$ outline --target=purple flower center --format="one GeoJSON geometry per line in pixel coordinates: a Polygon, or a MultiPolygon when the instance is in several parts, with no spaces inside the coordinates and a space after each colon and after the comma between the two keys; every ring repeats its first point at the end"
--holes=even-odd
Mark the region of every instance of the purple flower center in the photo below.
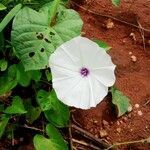
{"type": "Polygon", "coordinates": [[[83,67],[82,69],[81,67],[80,73],[83,77],[87,77],[89,73],[89,70],[87,68],[83,67]]]}

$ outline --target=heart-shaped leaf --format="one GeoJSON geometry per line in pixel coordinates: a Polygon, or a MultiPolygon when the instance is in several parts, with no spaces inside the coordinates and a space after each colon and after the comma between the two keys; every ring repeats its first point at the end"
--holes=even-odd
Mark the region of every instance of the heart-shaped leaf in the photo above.
{"type": "Polygon", "coordinates": [[[68,125],[70,115],[68,106],[64,105],[63,103],[59,101],[54,90],[50,91],[52,92],[47,92],[43,90],[40,90],[37,95],[37,101],[39,104],[41,108],[44,112],[45,116],[49,122],[53,123],[54,124],[59,127],[63,127],[67,126],[67,123],[68,125]]]}
{"type": "Polygon", "coordinates": [[[11,114],[23,114],[27,112],[24,107],[22,100],[19,96],[14,96],[16,97],[13,97],[12,105],[7,107],[4,112],[4,113],[11,114]]]}
{"type": "Polygon", "coordinates": [[[26,117],[26,118],[31,125],[35,120],[37,120],[38,119],[41,113],[41,111],[40,107],[36,107],[32,106],[30,98],[29,100],[26,100],[25,103],[25,109],[27,110],[26,117]]]}
{"type": "Polygon", "coordinates": [[[66,143],[61,135],[55,127],[50,124],[46,126],[46,131],[47,135],[51,138],[50,139],[46,138],[42,135],[37,135],[35,136],[33,141],[34,143],[35,149],[38,150],[47,150],[45,149],[52,150],[68,150],[67,143],[66,143]]]}
{"type": "Polygon", "coordinates": [[[114,87],[111,88],[112,98],[112,103],[116,106],[117,110],[118,116],[119,117],[126,113],[127,112],[130,105],[129,100],[130,99],[126,96],[120,91],[114,87]]]}

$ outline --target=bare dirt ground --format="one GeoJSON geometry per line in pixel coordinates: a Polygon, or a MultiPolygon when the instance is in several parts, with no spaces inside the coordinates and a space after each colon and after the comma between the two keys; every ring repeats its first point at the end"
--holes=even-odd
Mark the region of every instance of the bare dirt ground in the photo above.
{"type": "MultiPolygon", "coordinates": [[[[109,0],[81,0],[72,0],[71,5],[73,9],[77,10],[80,14],[84,22],[83,35],[91,39],[97,39],[102,40],[108,43],[112,48],[109,53],[112,57],[113,62],[117,65],[116,72],[117,79],[115,85],[119,89],[126,95],[131,99],[132,108],[132,112],[129,113],[117,119],[115,114],[114,109],[111,105],[111,96],[109,95],[95,108],[88,110],[82,110],[76,109],[73,114],[73,117],[80,125],[83,128],[87,131],[95,135],[95,137],[101,138],[110,143],[138,140],[149,137],[150,135],[150,67],[150,31],[140,30],[138,27],[142,27],[146,29],[150,30],[150,0],[122,0],[120,7],[114,7],[109,0]],[[135,28],[132,24],[137,26],[135,28]],[[126,21],[124,22],[118,20],[120,20],[126,21]]],[[[133,150],[149,150],[150,146],[143,144],[137,144],[130,146],[126,146],[119,148],[122,150],[132,149],[133,150]]]]}

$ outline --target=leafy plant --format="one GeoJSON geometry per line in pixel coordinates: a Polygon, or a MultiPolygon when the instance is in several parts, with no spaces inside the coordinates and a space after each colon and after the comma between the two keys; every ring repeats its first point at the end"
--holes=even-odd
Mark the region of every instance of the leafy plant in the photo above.
{"type": "MultiPolygon", "coordinates": [[[[81,34],[83,23],[78,13],[71,9],[67,9],[66,7],[67,0],[8,0],[2,0],[0,4],[0,56],[0,114],[1,112],[0,121],[0,138],[11,130],[15,130],[17,128],[26,124],[34,125],[42,118],[44,118],[44,124],[43,135],[39,134],[35,134],[33,142],[36,150],[44,150],[48,148],[54,150],[67,150],[68,148],[67,142],[65,141],[59,131],[62,127],[66,127],[68,126],[70,114],[69,107],[60,102],[51,84],[52,77],[50,69],[48,67],[48,58],[55,50],[59,46],[63,43],[81,34]],[[20,118],[22,118],[26,121],[20,123],[20,118]],[[4,34],[8,31],[8,35],[4,34]]],[[[118,107],[118,116],[124,115],[129,104],[128,99],[119,91],[115,89],[112,89],[113,103],[118,107]]],[[[107,43],[96,40],[96,43],[107,51],[111,48],[107,43]]],[[[114,1],[115,6],[119,4],[117,1],[114,1]]]]}

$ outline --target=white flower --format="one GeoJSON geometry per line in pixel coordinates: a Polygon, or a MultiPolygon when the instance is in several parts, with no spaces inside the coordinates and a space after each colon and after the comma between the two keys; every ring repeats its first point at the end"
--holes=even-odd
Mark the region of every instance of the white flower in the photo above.
{"type": "Polygon", "coordinates": [[[114,84],[115,80],[115,73],[114,75],[115,66],[112,62],[110,56],[106,53],[104,49],[99,47],[96,43],[84,37],[79,36],[72,39],[66,42],[56,49],[54,53],[50,56],[49,63],[52,73],[52,77],[53,87],[55,90],[58,98],[64,103],[70,106],[73,106],[78,108],[87,109],[91,107],[95,107],[98,103],[102,101],[108,92],[108,88],[114,84]]]}

